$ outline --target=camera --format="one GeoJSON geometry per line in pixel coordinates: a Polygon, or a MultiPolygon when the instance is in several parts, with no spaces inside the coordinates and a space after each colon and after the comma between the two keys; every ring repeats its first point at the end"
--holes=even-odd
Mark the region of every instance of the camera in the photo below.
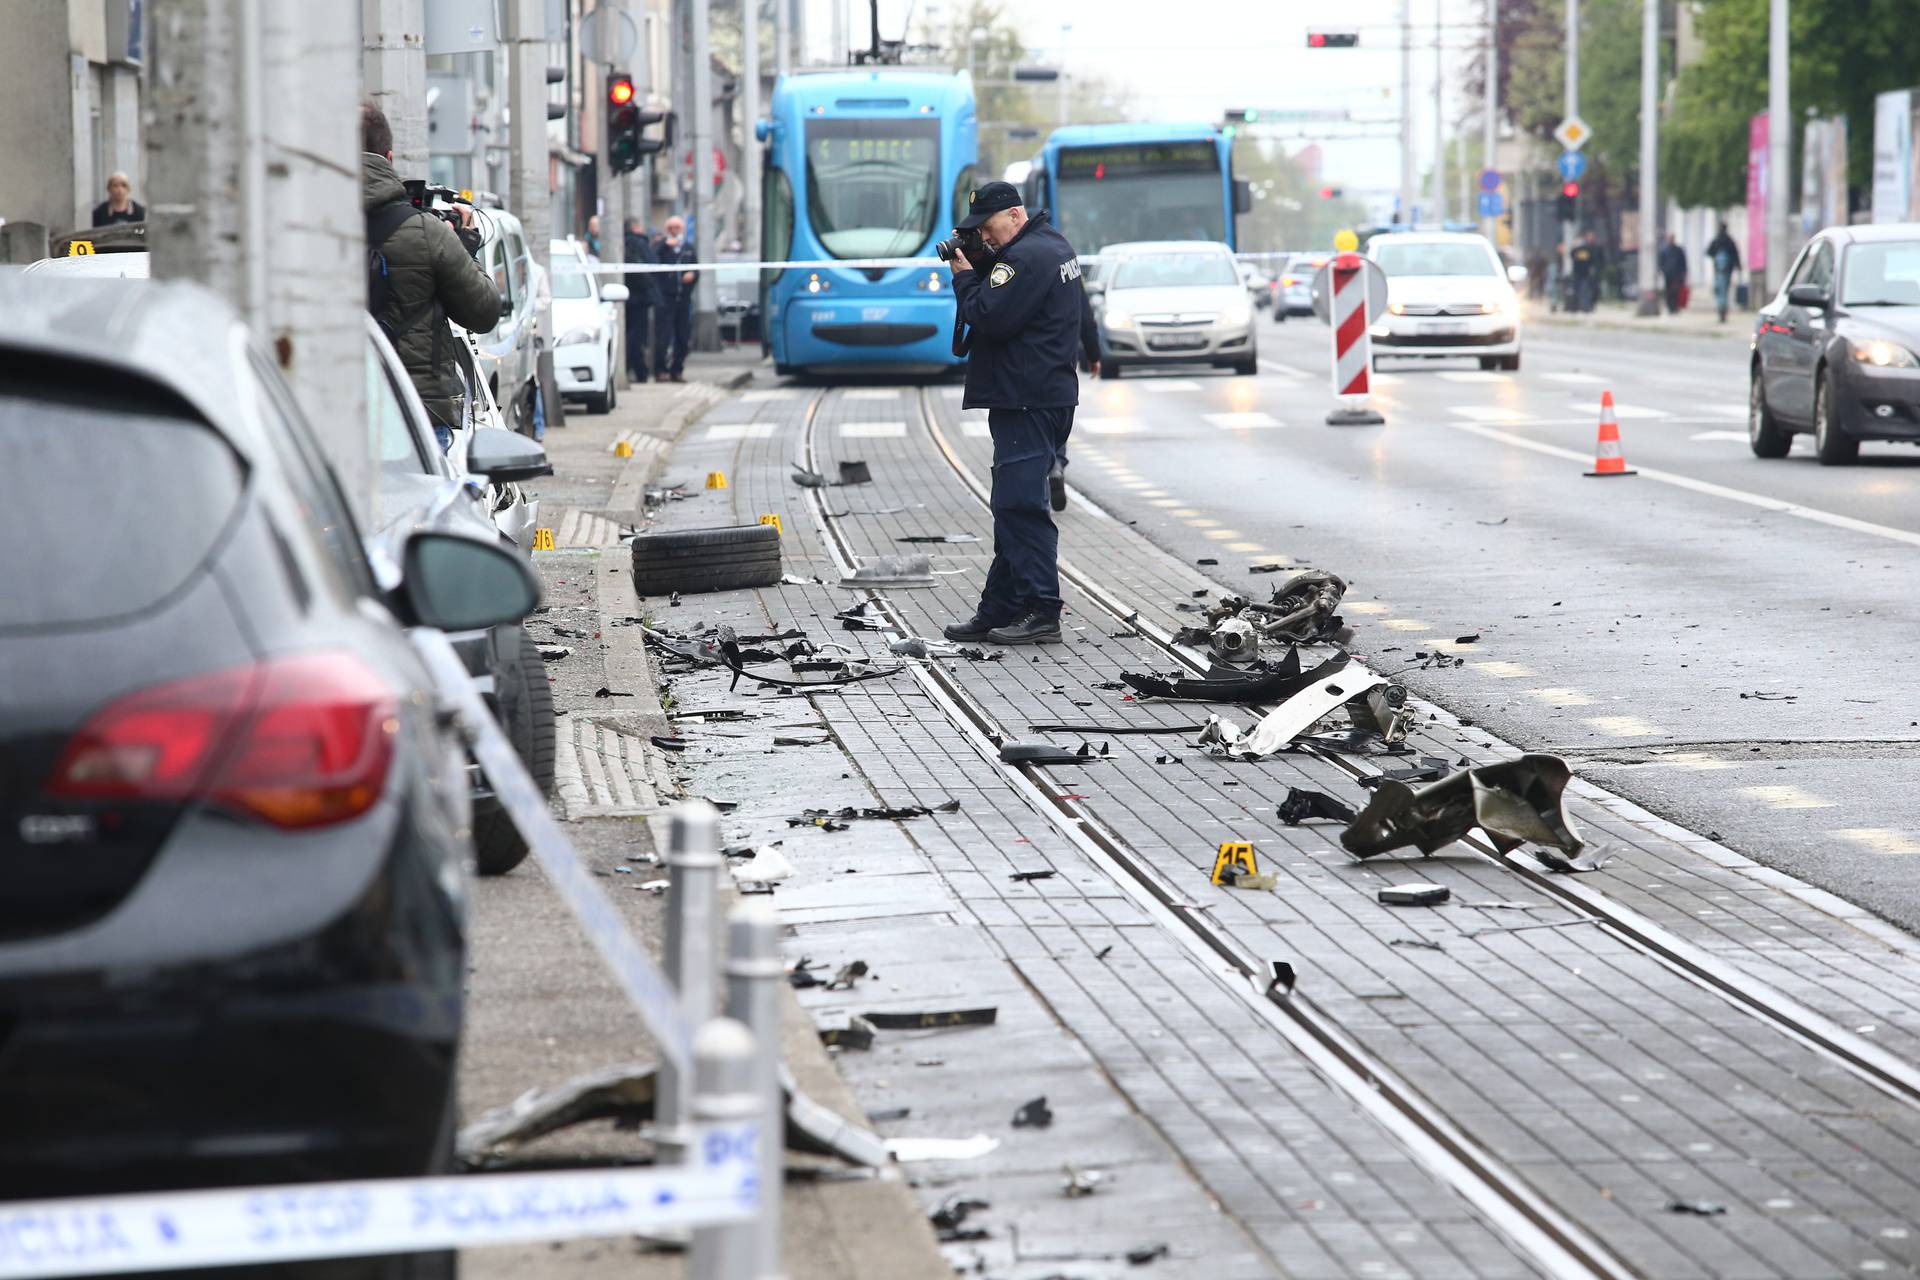
{"type": "Polygon", "coordinates": [[[971,264],[980,265],[991,253],[977,229],[969,230],[955,229],[953,237],[938,242],[935,246],[935,252],[942,261],[951,263],[956,252],[961,253],[971,264]]]}
{"type": "Polygon", "coordinates": [[[468,227],[458,209],[432,203],[436,197],[450,204],[472,205],[462,198],[462,193],[451,188],[419,179],[403,180],[403,184],[414,207],[439,218],[449,224],[458,236],[469,255],[477,255],[485,237],[478,226],[468,227]]]}

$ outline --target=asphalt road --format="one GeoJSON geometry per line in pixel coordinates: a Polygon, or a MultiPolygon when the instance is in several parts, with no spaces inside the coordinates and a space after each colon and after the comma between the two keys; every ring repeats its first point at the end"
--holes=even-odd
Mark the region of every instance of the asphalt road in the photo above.
{"type": "Polygon", "coordinates": [[[1385,361],[1377,390],[1385,427],[1325,427],[1329,331],[1315,321],[1263,322],[1258,377],[1201,369],[1135,375],[1085,386],[1074,438],[1074,486],[1180,556],[1217,559],[1220,582],[1259,598],[1278,577],[1248,575],[1247,564],[1283,560],[1345,575],[1357,650],[1387,671],[1439,650],[1465,658],[1465,666],[1406,671],[1413,689],[1521,747],[1564,753],[1589,777],[1732,847],[1920,930],[1919,718],[1912,569],[1920,542],[1920,450],[1867,444],[1859,467],[1821,468],[1800,440],[1787,460],[1756,460],[1745,445],[1746,342],[1686,334],[1530,330],[1520,373],[1482,373],[1474,361],[1385,361]],[[1615,397],[1631,478],[1588,479],[1602,392],[1615,397]]]}

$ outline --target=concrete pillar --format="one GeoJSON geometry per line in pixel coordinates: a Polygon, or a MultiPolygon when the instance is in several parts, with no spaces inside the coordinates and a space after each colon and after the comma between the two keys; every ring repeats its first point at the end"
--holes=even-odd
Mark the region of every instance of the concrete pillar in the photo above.
{"type": "MultiPolygon", "coordinates": [[[[710,17],[709,0],[690,0],[692,73],[689,96],[692,108],[692,127],[688,130],[692,154],[693,197],[692,208],[697,235],[695,246],[699,260],[715,261],[721,247],[714,200],[714,152],[712,62],[708,40],[710,17]]],[[[691,349],[706,352],[719,351],[717,283],[714,271],[700,271],[696,275],[691,349]]]]}
{"type": "Polygon", "coordinates": [[[1644,0],[1642,37],[1639,207],[1640,241],[1637,276],[1639,299],[1636,313],[1645,317],[1659,314],[1661,307],[1657,261],[1662,244],[1659,228],[1657,195],[1658,173],[1659,34],[1660,0],[1644,0]]]}
{"type": "MultiPolygon", "coordinates": [[[[1791,165],[1792,137],[1798,128],[1789,110],[1789,45],[1788,0],[1771,0],[1769,19],[1769,84],[1768,107],[1769,135],[1768,187],[1765,212],[1767,289],[1775,293],[1783,286],[1797,246],[1790,230],[1790,190],[1795,178],[1791,165]]],[[[1759,306],[1762,300],[1756,297],[1753,304],[1759,306]]]]}
{"type": "MultiPolygon", "coordinates": [[[[550,164],[548,143],[546,70],[548,48],[545,37],[544,0],[509,0],[507,35],[509,51],[510,122],[509,126],[510,168],[509,208],[521,221],[532,258],[544,271],[550,269],[550,246],[552,229],[550,164]]],[[[554,337],[549,307],[540,317],[541,332],[550,345],[554,337]]],[[[602,245],[619,238],[603,222],[602,245]]]]}
{"type": "MultiPolygon", "coordinates": [[[[761,86],[759,46],[761,0],[741,0],[743,30],[740,164],[744,195],[740,228],[742,247],[754,254],[759,235],[762,202],[760,148],[755,136],[756,125],[761,113],[761,86]]],[[[836,18],[841,12],[839,0],[835,0],[836,18]]],[[[843,46],[839,56],[844,56],[843,46]]]]}
{"type": "MultiPolygon", "coordinates": [[[[10,222],[38,223],[43,228],[62,233],[75,227],[77,211],[69,176],[73,170],[75,142],[69,97],[69,28],[65,5],[20,3],[6,8],[4,37],[0,39],[0,83],[7,87],[5,110],[0,110],[0,214],[10,222]]],[[[149,197],[136,186],[135,198],[149,204],[149,197]]]]}
{"type": "Polygon", "coordinates": [[[244,313],[248,306],[247,268],[253,255],[235,250],[246,243],[241,194],[242,186],[238,10],[232,0],[154,0],[151,11],[152,67],[149,82],[148,174],[148,239],[154,277],[194,280],[214,290],[244,313]]]}
{"type": "Polygon", "coordinates": [[[394,166],[402,178],[426,177],[429,159],[426,70],[424,0],[361,0],[363,38],[362,69],[365,95],[383,110],[394,133],[394,166]]]}

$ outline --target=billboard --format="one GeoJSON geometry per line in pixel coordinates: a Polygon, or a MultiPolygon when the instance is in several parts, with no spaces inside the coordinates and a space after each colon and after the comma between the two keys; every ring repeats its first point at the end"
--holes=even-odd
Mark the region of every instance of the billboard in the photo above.
{"type": "Polygon", "coordinates": [[[1848,119],[1843,115],[1832,118],[1807,120],[1803,135],[1800,218],[1801,238],[1808,239],[1825,227],[1847,224],[1850,215],[1847,184],[1848,119]]]}

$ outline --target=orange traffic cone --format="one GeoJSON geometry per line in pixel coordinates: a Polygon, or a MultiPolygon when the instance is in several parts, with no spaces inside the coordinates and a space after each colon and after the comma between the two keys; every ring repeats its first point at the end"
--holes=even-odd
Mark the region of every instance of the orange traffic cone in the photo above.
{"type": "Polygon", "coordinates": [[[1610,390],[1603,393],[1597,440],[1594,470],[1584,473],[1590,477],[1629,476],[1638,473],[1627,468],[1624,461],[1613,397],[1610,390]]]}

